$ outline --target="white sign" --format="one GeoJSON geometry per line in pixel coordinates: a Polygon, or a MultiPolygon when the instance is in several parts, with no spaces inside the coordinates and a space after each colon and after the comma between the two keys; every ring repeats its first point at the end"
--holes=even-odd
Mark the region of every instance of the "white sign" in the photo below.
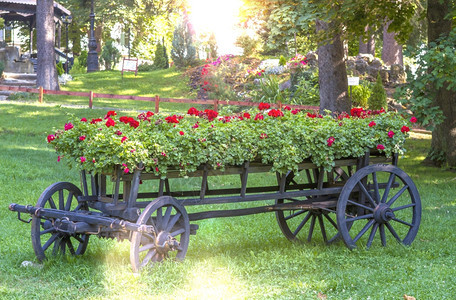
{"type": "Polygon", "coordinates": [[[350,86],[354,86],[359,85],[359,77],[348,77],[348,85],[350,86]]]}

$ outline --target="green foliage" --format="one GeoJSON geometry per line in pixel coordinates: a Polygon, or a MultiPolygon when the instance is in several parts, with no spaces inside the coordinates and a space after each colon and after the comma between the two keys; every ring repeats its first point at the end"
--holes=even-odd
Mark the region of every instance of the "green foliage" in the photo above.
{"type": "Polygon", "coordinates": [[[56,66],[57,71],[58,75],[59,76],[60,76],[65,73],[65,70],[64,70],[62,62],[61,61],[57,63],[56,66]]]}
{"type": "MultiPolygon", "coordinates": [[[[398,114],[390,112],[361,118],[356,117],[344,118],[342,125],[339,119],[328,116],[318,118],[294,111],[266,110],[254,110],[217,119],[217,113],[208,109],[201,113],[192,108],[188,113],[200,117],[174,116],[165,117],[148,112],[138,115],[137,120],[130,117],[118,117],[115,111],[109,111],[106,116],[91,121],[74,117],[54,133],[48,136],[48,141],[51,147],[72,166],[89,171],[113,174],[114,166],[123,166],[125,173],[132,172],[142,162],[147,172],[166,177],[167,170],[178,168],[182,175],[195,171],[200,166],[207,163],[215,169],[231,165],[240,165],[246,161],[260,160],[264,164],[272,164],[272,172],[298,171],[298,164],[308,159],[329,171],[335,164],[334,160],[344,157],[361,157],[368,148],[381,149],[388,155],[404,152],[403,145],[409,133],[401,130],[408,122],[398,114]],[[377,124],[374,126],[368,125],[373,121],[377,124]],[[394,132],[394,136],[389,136],[389,132],[394,132]]],[[[259,108],[265,105],[261,103],[259,108]]]]}
{"type": "Polygon", "coordinates": [[[0,79],[3,75],[3,72],[5,68],[4,62],[2,61],[0,61],[0,79]]]}
{"type": "Polygon", "coordinates": [[[121,56],[120,52],[113,43],[115,41],[111,40],[108,40],[103,47],[99,58],[100,62],[105,64],[104,65],[106,70],[110,70],[114,68],[115,66],[119,61],[121,56]]]}
{"type": "Polygon", "coordinates": [[[280,82],[277,76],[273,75],[268,75],[270,76],[265,76],[259,79],[258,80],[258,89],[253,94],[253,100],[257,102],[264,102],[277,103],[278,101],[282,102],[282,103],[286,101],[286,95],[285,91],[281,90],[280,86],[280,82]]]}
{"type": "Polygon", "coordinates": [[[279,59],[279,65],[281,66],[285,66],[287,64],[287,60],[282,54],[279,59]]]}
{"type": "Polygon", "coordinates": [[[167,56],[165,56],[166,52],[165,53],[166,50],[162,44],[160,43],[158,43],[156,47],[155,55],[153,64],[153,68],[156,69],[165,69],[169,67],[168,65],[167,56]]]}
{"type": "Polygon", "coordinates": [[[359,107],[368,108],[368,100],[372,94],[371,85],[368,81],[360,81],[360,85],[351,86],[350,88],[351,92],[352,106],[355,107],[359,107]]]}
{"type": "Polygon", "coordinates": [[[85,50],[83,50],[78,58],[78,60],[80,64],[81,65],[87,68],[87,64],[88,52],[85,50]]]}
{"type": "Polygon", "coordinates": [[[259,41],[253,38],[246,34],[243,34],[236,39],[235,45],[243,49],[243,56],[247,57],[251,56],[256,53],[259,46],[259,41]]]}
{"type": "Polygon", "coordinates": [[[191,66],[195,63],[196,55],[196,49],[193,43],[193,33],[190,31],[189,26],[187,19],[185,18],[183,22],[176,26],[173,37],[171,55],[173,61],[177,68],[181,68],[191,66]]]}
{"type": "Polygon", "coordinates": [[[387,97],[386,92],[383,86],[382,80],[380,74],[379,75],[378,73],[376,82],[372,88],[371,94],[369,98],[368,99],[368,105],[369,109],[374,110],[379,110],[383,108],[386,110],[388,108],[387,105],[387,97]]]}
{"type": "Polygon", "coordinates": [[[154,64],[150,64],[147,62],[143,63],[138,66],[138,72],[147,72],[155,70],[154,64]]]}
{"type": "Polygon", "coordinates": [[[81,62],[81,57],[75,57],[73,65],[69,72],[71,76],[72,75],[83,74],[87,72],[87,67],[82,63],[81,62]]]}
{"type": "Polygon", "coordinates": [[[293,75],[296,79],[296,86],[294,92],[293,89],[290,98],[291,104],[306,105],[319,105],[320,98],[319,85],[318,69],[307,68],[300,71],[293,75]]]}
{"type": "Polygon", "coordinates": [[[398,100],[409,107],[420,121],[420,123],[430,129],[443,121],[443,115],[441,110],[434,101],[440,88],[445,87],[449,90],[456,92],[456,79],[455,75],[456,69],[456,54],[453,47],[456,43],[456,26],[447,37],[444,36],[435,42],[431,42],[428,47],[417,60],[418,66],[415,77],[403,88],[395,95],[398,100]]]}

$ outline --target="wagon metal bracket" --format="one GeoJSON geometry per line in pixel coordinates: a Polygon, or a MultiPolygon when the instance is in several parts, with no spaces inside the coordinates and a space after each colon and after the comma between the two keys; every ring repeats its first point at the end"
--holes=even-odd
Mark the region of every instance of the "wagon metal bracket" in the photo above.
{"type": "Polygon", "coordinates": [[[30,218],[27,220],[21,218],[21,214],[18,210],[17,214],[18,212],[18,217],[17,215],[18,220],[20,220],[22,222],[26,223],[30,223],[32,220],[32,218],[30,218]]]}

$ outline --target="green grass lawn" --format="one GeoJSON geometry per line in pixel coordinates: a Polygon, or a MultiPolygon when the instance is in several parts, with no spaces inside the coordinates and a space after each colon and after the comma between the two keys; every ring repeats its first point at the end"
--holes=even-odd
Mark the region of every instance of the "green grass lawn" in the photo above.
{"type": "MultiPolygon", "coordinates": [[[[131,272],[129,258],[129,241],[119,242],[91,237],[87,251],[82,257],[58,257],[50,259],[38,267],[20,267],[23,261],[36,262],[30,239],[30,225],[17,221],[17,215],[8,210],[9,203],[34,204],[44,189],[56,181],[70,181],[79,186],[79,173],[57,162],[55,153],[46,146],[46,135],[55,131],[52,127],[60,127],[67,119],[66,112],[90,118],[103,115],[103,111],[77,108],[63,108],[44,104],[19,102],[15,103],[0,102],[0,221],[0,299],[46,299],[51,297],[59,299],[323,299],[324,295],[329,299],[402,299],[405,294],[421,299],[453,299],[456,292],[456,173],[420,165],[430,144],[430,136],[414,134],[407,144],[408,153],[400,161],[400,165],[414,180],[421,194],[423,209],[421,226],[417,238],[409,248],[393,243],[384,248],[376,245],[369,250],[361,249],[350,251],[341,243],[328,246],[319,241],[303,244],[290,243],[282,234],[273,214],[262,214],[244,217],[213,219],[198,222],[200,228],[196,236],[191,236],[189,250],[183,263],[168,261],[135,275],[131,272]]],[[[93,87],[83,83],[74,89],[88,90],[93,87]]],[[[89,74],[94,80],[105,72],[95,75],[89,74]]],[[[105,92],[116,92],[107,86],[105,92]]],[[[101,89],[102,84],[90,83],[101,89]]],[[[157,93],[152,89],[150,95],[157,93]]]]}

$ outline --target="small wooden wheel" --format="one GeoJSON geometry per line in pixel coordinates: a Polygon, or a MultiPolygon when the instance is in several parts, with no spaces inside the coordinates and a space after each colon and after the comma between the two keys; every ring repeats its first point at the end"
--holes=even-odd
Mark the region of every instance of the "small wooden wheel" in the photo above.
{"type": "MultiPolygon", "coordinates": [[[[31,230],[31,238],[34,251],[39,261],[46,260],[46,254],[50,254],[55,255],[60,254],[64,254],[68,251],[73,255],[82,255],[86,250],[89,239],[89,235],[85,234],[70,234],[58,231],[53,227],[54,219],[42,219],[32,215],[31,230]]],[[[49,186],[40,196],[37,202],[36,207],[51,209],[56,209],[64,211],[88,211],[87,203],[78,203],[77,198],[82,194],[78,187],[71,183],[67,182],[58,182],[49,186]]]]}
{"type": "Polygon", "coordinates": [[[162,196],[153,201],[144,209],[137,222],[138,225],[154,225],[155,233],[148,233],[136,231],[132,233],[131,242],[130,259],[133,271],[137,272],[151,262],[154,263],[170,258],[180,260],[184,259],[188,248],[190,232],[189,218],[184,207],[179,204],[175,199],[169,196],[162,196]]]}
{"type": "Polygon", "coordinates": [[[378,164],[364,167],[356,172],[345,184],[340,194],[337,206],[337,222],[339,230],[346,245],[351,249],[359,245],[364,245],[368,248],[373,244],[376,233],[379,233],[381,245],[385,246],[391,240],[395,240],[405,245],[410,245],[415,238],[419,228],[421,217],[421,203],[418,191],[412,179],[403,171],[394,165],[378,164]]]}

